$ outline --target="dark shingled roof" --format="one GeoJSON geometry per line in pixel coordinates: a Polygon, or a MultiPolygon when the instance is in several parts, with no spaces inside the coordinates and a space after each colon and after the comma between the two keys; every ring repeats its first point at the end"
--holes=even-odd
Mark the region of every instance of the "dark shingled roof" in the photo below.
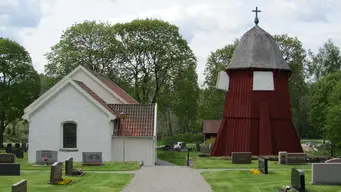
{"type": "Polygon", "coordinates": [[[283,56],[275,40],[272,36],[257,25],[251,29],[244,34],[240,40],[234,52],[230,63],[226,69],[242,69],[247,68],[270,69],[274,69],[291,70],[287,63],[284,61],[283,56]]]}

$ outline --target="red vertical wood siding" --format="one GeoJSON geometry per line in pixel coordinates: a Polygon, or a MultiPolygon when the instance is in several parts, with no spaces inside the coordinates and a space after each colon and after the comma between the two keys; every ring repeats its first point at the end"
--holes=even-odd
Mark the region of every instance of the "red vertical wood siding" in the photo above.
{"type": "Polygon", "coordinates": [[[284,71],[274,71],[274,81],[275,91],[252,91],[253,83],[253,70],[228,70],[227,72],[230,78],[229,90],[226,95],[223,117],[214,147],[211,153],[212,156],[230,156],[232,152],[252,152],[253,155],[271,155],[276,154],[280,151],[297,152],[303,152],[300,143],[299,138],[293,125],[292,121],[290,105],[290,99],[288,83],[288,72],[284,71]]]}

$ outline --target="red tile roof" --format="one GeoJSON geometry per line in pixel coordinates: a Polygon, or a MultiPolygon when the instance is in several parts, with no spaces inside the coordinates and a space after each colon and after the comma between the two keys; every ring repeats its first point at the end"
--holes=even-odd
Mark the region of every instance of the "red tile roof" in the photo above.
{"type": "Polygon", "coordinates": [[[203,123],[203,132],[206,133],[218,133],[220,127],[221,121],[222,120],[204,120],[203,123]]]}
{"type": "Polygon", "coordinates": [[[119,129],[115,128],[114,133],[115,136],[154,136],[154,120],[155,108],[155,104],[109,104],[108,106],[114,110],[126,114],[126,117],[120,119],[120,125],[119,129]]]}
{"type": "Polygon", "coordinates": [[[99,96],[94,92],[86,85],[82,82],[80,81],[72,80],[75,82],[83,89],[88,93],[96,100],[105,108],[109,111],[116,116],[119,116],[119,112],[116,111],[109,107],[105,101],[99,96]]]}
{"type": "Polygon", "coordinates": [[[119,96],[123,99],[129,104],[137,104],[138,102],[131,96],[122,89],[115,83],[106,77],[100,74],[89,69],[87,69],[101,81],[109,88],[119,96]]]}

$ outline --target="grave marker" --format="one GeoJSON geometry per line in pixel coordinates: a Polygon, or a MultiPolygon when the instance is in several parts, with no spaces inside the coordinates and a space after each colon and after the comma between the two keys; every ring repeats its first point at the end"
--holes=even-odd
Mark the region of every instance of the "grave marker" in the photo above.
{"type": "Polygon", "coordinates": [[[0,153],[0,163],[15,163],[15,158],[16,158],[14,154],[8,153],[0,153]]]}
{"type": "Polygon", "coordinates": [[[36,162],[35,164],[39,165],[43,165],[45,164],[50,165],[54,164],[53,163],[58,161],[58,152],[53,150],[39,150],[37,151],[36,152],[36,162]]]}
{"type": "Polygon", "coordinates": [[[70,158],[66,160],[65,163],[65,174],[68,175],[72,175],[73,169],[73,158],[70,158]]]}
{"type": "Polygon", "coordinates": [[[232,164],[251,164],[251,152],[232,152],[232,164]]]}
{"type": "Polygon", "coordinates": [[[313,163],[312,166],[312,178],[311,180],[312,184],[316,184],[333,185],[341,185],[341,179],[340,181],[341,175],[341,163],[313,163]]]}
{"type": "Polygon", "coordinates": [[[12,185],[12,192],[27,192],[27,180],[22,180],[12,185]]]}
{"type": "Polygon", "coordinates": [[[305,180],[304,173],[303,171],[298,169],[292,168],[291,171],[291,187],[298,191],[299,192],[305,192],[305,180]]]}
{"type": "Polygon", "coordinates": [[[50,180],[49,184],[57,184],[58,182],[62,180],[62,175],[63,163],[61,162],[56,162],[52,164],[50,174],[50,180]]]}
{"type": "Polygon", "coordinates": [[[102,152],[83,152],[82,155],[82,161],[83,165],[94,165],[99,166],[103,164],[102,159],[102,152]]]}
{"type": "Polygon", "coordinates": [[[268,174],[268,159],[267,159],[263,157],[259,157],[258,160],[258,170],[264,174],[268,174]]]}
{"type": "Polygon", "coordinates": [[[20,175],[20,164],[8,163],[0,163],[0,176],[16,176],[20,175]]]}

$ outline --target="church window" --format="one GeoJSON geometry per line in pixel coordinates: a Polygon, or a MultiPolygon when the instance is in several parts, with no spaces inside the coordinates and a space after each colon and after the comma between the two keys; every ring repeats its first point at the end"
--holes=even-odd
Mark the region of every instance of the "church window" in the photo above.
{"type": "Polygon", "coordinates": [[[63,148],[77,148],[77,124],[72,122],[67,122],[63,124],[63,148]]]}
{"type": "Polygon", "coordinates": [[[253,90],[256,91],[274,91],[274,83],[273,72],[271,71],[254,71],[253,74],[253,90]]]}

